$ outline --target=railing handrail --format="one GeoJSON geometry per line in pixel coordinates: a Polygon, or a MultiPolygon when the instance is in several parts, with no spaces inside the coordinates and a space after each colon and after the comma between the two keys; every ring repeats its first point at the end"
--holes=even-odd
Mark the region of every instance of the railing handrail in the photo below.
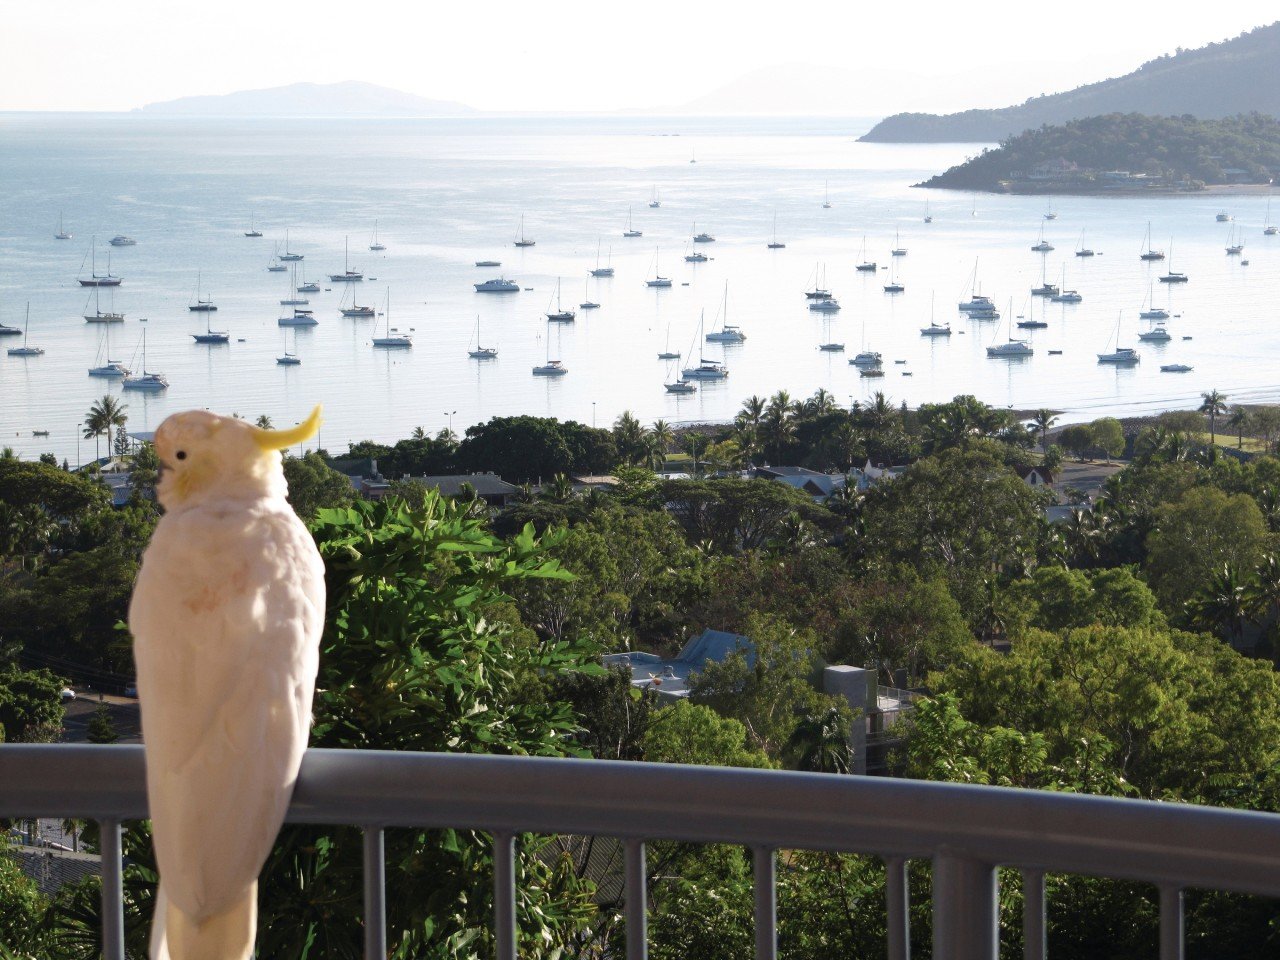
{"type": "MultiPolygon", "coordinates": [[[[1180,888],[1201,887],[1280,897],[1280,816],[1254,812],[1052,792],[895,779],[631,762],[452,754],[313,749],[306,754],[288,818],[290,822],[384,827],[467,828],[500,833],[561,833],[652,840],[739,844],[755,848],[838,850],[895,858],[950,856],[1026,869],[1125,878],[1180,888]]],[[[0,745],[0,817],[58,817],[124,821],[147,816],[143,750],[140,746],[0,745]]]]}

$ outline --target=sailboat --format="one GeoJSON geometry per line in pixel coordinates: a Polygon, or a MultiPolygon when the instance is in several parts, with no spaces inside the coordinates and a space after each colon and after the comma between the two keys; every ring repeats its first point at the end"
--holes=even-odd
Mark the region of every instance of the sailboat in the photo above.
{"type": "Polygon", "coordinates": [[[598,241],[596,264],[595,268],[590,271],[591,276],[596,277],[610,277],[614,276],[614,269],[611,265],[611,249],[610,247],[608,264],[604,267],[600,267],[600,244],[598,241]]]}
{"type": "Polygon", "coordinates": [[[579,304],[579,309],[585,310],[598,309],[600,304],[589,299],[589,281],[584,281],[584,301],[579,304]]]}
{"type": "Polygon", "coordinates": [[[663,351],[657,354],[657,358],[661,360],[675,360],[680,358],[681,354],[677,352],[670,351],[670,320],[667,327],[665,346],[663,351]]]}
{"type": "Polygon", "coordinates": [[[288,287],[286,290],[286,297],[278,302],[283,306],[306,306],[310,301],[306,298],[297,296],[297,262],[292,263],[292,276],[288,287]]]}
{"type": "Polygon", "coordinates": [[[109,327],[103,327],[103,341],[100,346],[96,361],[97,365],[88,369],[88,376],[110,379],[121,379],[129,375],[131,371],[120,361],[110,359],[110,352],[109,327]]]}
{"type": "Polygon", "coordinates": [[[1170,315],[1167,309],[1158,307],[1154,304],[1153,289],[1153,283],[1149,289],[1149,295],[1139,315],[1141,319],[1156,320],[1167,320],[1170,315]]]}
{"type": "Polygon", "coordinates": [[[1051,221],[1057,219],[1058,214],[1052,210],[1052,204],[1050,199],[1047,203],[1047,208],[1042,219],[1051,221]]]}
{"type": "Polygon", "coordinates": [[[1235,227],[1234,223],[1230,229],[1226,248],[1225,248],[1227,255],[1238,255],[1242,254],[1244,248],[1244,244],[1243,240],[1237,240],[1235,227]]]}
{"type": "Polygon", "coordinates": [[[212,312],[217,311],[217,307],[212,300],[204,300],[200,298],[201,286],[201,274],[198,270],[196,295],[194,302],[189,305],[189,310],[195,312],[212,312]]]}
{"type": "Polygon", "coordinates": [[[890,271],[890,279],[889,283],[882,286],[885,293],[894,294],[905,292],[905,287],[901,282],[896,279],[896,263],[891,260],[890,271]]]}
{"type": "Polygon", "coordinates": [[[628,212],[627,225],[622,235],[627,238],[641,237],[643,235],[641,231],[634,228],[632,224],[632,209],[629,205],[628,212]]]}
{"type": "MultiPolygon", "coordinates": [[[[986,347],[987,358],[1008,359],[1019,359],[1032,356],[1034,351],[1026,341],[1014,339],[1011,335],[1004,343],[990,345],[986,347]]],[[[1008,312],[1012,312],[1011,300],[1008,312]]],[[[998,334],[1001,327],[997,327],[998,334]]]]}
{"type": "Polygon", "coordinates": [[[830,316],[823,317],[823,334],[824,340],[819,344],[818,349],[823,352],[843,352],[845,348],[844,342],[835,342],[830,339],[830,326],[831,320],[830,316]]]}
{"type": "Polygon", "coordinates": [[[937,324],[934,318],[934,310],[935,296],[931,294],[931,310],[930,325],[921,329],[921,335],[931,337],[950,337],[952,332],[951,328],[949,323],[941,325],[937,324]]]}
{"type": "Polygon", "coordinates": [[[279,255],[279,260],[286,262],[292,262],[304,259],[304,255],[291,252],[289,249],[289,232],[287,228],[286,233],[285,252],[279,255]]]}
{"type": "Polygon", "coordinates": [[[54,236],[58,240],[67,240],[72,239],[72,234],[65,231],[63,224],[63,217],[61,211],[59,215],[58,229],[54,236]]]}
{"type": "Polygon", "coordinates": [[[496,358],[498,354],[497,347],[485,347],[481,345],[480,330],[480,316],[478,313],[475,330],[475,348],[468,348],[468,354],[470,358],[480,360],[487,360],[496,358]]]}
{"type": "Polygon", "coordinates": [[[728,282],[726,279],[721,314],[721,329],[707,334],[704,339],[708,342],[715,342],[737,344],[745,342],[746,337],[737,326],[727,323],[727,306],[728,282]]]}
{"type": "Polygon", "coordinates": [[[1060,287],[1047,281],[1046,271],[1047,269],[1047,258],[1042,258],[1042,277],[1041,286],[1031,288],[1031,296],[1052,297],[1056,295],[1060,292],[1060,287]]]}
{"type": "Polygon", "coordinates": [[[410,336],[403,334],[393,334],[390,325],[390,301],[388,288],[385,301],[384,314],[386,325],[385,335],[381,337],[374,337],[371,344],[376,348],[398,349],[412,347],[412,340],[410,336]]]}
{"type": "Polygon", "coordinates": [[[654,209],[659,208],[661,205],[658,188],[657,188],[655,183],[653,190],[652,198],[649,202],[648,206],[654,209]]]}
{"type": "Polygon", "coordinates": [[[251,216],[250,231],[245,231],[243,235],[247,238],[260,238],[263,236],[262,232],[257,230],[254,224],[253,218],[251,216]]]}
{"type": "Polygon", "coordinates": [[[1151,248],[1151,225],[1149,220],[1145,233],[1143,249],[1140,255],[1140,260],[1147,261],[1161,261],[1165,259],[1165,255],[1163,251],[1155,250],[1151,248]]]}
{"type": "Polygon", "coordinates": [[[1029,297],[1028,314],[1025,318],[1018,319],[1016,326],[1021,329],[1040,329],[1047,328],[1048,324],[1043,318],[1038,320],[1034,317],[1034,307],[1035,301],[1034,297],[1029,297]]]}
{"type": "Polygon", "coordinates": [[[277,318],[277,325],[283,327],[305,327],[316,326],[319,322],[314,316],[312,310],[294,307],[291,313],[277,318]]]}
{"type": "Polygon", "coordinates": [[[212,331],[207,313],[206,314],[206,332],[202,334],[192,334],[194,340],[197,344],[220,345],[229,343],[229,333],[225,331],[212,331]]]}
{"type": "Polygon", "coordinates": [[[275,244],[272,259],[267,268],[267,272],[284,272],[288,269],[283,262],[275,262],[283,258],[279,258],[279,244],[277,240],[275,244]]]}
{"type": "Polygon", "coordinates": [[[877,262],[866,260],[866,239],[864,234],[862,239],[862,243],[860,251],[860,262],[856,265],[855,270],[859,272],[876,272],[878,268],[877,262]]]}
{"type": "Polygon", "coordinates": [[[814,280],[814,289],[804,291],[805,298],[809,301],[808,306],[810,310],[835,312],[840,309],[839,303],[826,285],[825,276],[825,267],[815,263],[814,280]]]}
{"type": "Polygon", "coordinates": [[[1047,241],[1044,236],[1044,226],[1042,222],[1040,228],[1038,242],[1030,247],[1033,252],[1047,253],[1055,250],[1054,246],[1047,241]]]}
{"type": "Polygon", "coordinates": [[[829,199],[828,181],[824,181],[824,200],[822,204],[822,209],[829,209],[833,206],[829,199]]]}
{"type": "Polygon", "coordinates": [[[898,230],[895,230],[895,244],[891,251],[891,256],[896,257],[901,257],[906,256],[908,252],[906,248],[900,246],[899,235],[898,230]]]}
{"type": "Polygon", "coordinates": [[[349,242],[347,238],[344,238],[344,273],[329,275],[330,282],[352,282],[363,281],[364,276],[362,272],[350,269],[349,262],[349,242]]]}
{"type": "MultiPolygon", "coordinates": [[[[706,380],[710,381],[727,379],[729,373],[728,369],[724,364],[705,358],[700,358],[698,365],[684,368],[681,375],[683,380],[706,380]]],[[[705,311],[701,311],[696,337],[694,342],[695,346],[702,342],[705,319],[705,311]]]]}
{"type": "MultiPolygon", "coordinates": [[[[107,324],[124,322],[126,316],[121,312],[117,312],[111,309],[105,312],[100,310],[100,287],[95,287],[93,291],[94,314],[86,313],[82,315],[87,323],[100,323],[107,324]]],[[[88,305],[86,301],[86,312],[88,305]]],[[[113,301],[110,306],[113,307],[113,301]]]]}
{"type": "Polygon", "coordinates": [[[786,244],[778,241],[776,232],[777,218],[777,213],[775,208],[773,219],[773,226],[772,237],[770,241],[767,245],[767,249],[782,249],[786,247],[786,244]]]}
{"type": "Polygon", "coordinates": [[[292,366],[301,365],[302,361],[297,354],[297,332],[295,328],[293,332],[293,350],[285,349],[283,355],[275,357],[277,365],[288,366],[292,366]]]}
{"type": "Polygon", "coordinates": [[[926,209],[925,214],[923,220],[924,223],[928,224],[933,222],[933,217],[930,212],[929,202],[930,201],[926,200],[926,209]]]}
{"type": "Polygon", "coordinates": [[[535,366],[531,369],[534,376],[551,377],[559,377],[565,375],[568,371],[561,360],[557,359],[553,360],[550,356],[550,337],[546,337],[546,358],[544,364],[535,366]]]}
{"type": "Polygon", "coordinates": [[[295,288],[296,292],[303,293],[309,293],[320,292],[321,288],[319,284],[313,281],[308,282],[305,278],[305,265],[303,271],[303,284],[296,284],[296,274],[294,278],[295,288]]]}
{"type": "MultiPolygon", "coordinates": [[[[668,393],[680,395],[696,393],[697,389],[697,383],[682,374],[664,382],[664,388],[668,393]]],[[[672,360],[669,369],[669,377],[673,375],[677,365],[676,360],[672,360]]]]}
{"type": "Polygon", "coordinates": [[[122,278],[112,275],[110,269],[110,251],[108,251],[108,260],[107,273],[103,275],[96,275],[96,241],[91,241],[91,254],[92,258],[91,277],[87,279],[79,278],[78,283],[83,287],[119,286],[122,282],[122,278]]]}
{"type": "Polygon", "coordinates": [[[1120,328],[1123,314],[1122,310],[1118,316],[1114,337],[1115,347],[1114,351],[1107,353],[1101,353],[1097,355],[1098,362],[1124,366],[1132,366],[1140,361],[1140,356],[1136,349],[1129,347],[1123,347],[1119,346],[1120,328]]]}
{"type": "Polygon", "coordinates": [[[29,317],[29,301],[26,307],[26,317],[24,321],[22,336],[23,336],[23,343],[21,347],[10,348],[7,352],[9,356],[19,356],[21,357],[42,355],[45,351],[41,348],[28,345],[29,317]]]}
{"type": "Polygon", "coordinates": [[[647,287],[654,288],[668,288],[672,286],[672,282],[669,278],[661,277],[659,270],[659,248],[655,248],[654,269],[654,274],[652,278],[645,281],[647,287]]]}
{"type": "Polygon", "coordinates": [[[550,303],[548,310],[545,315],[549,322],[560,323],[569,323],[574,322],[576,315],[575,311],[571,310],[566,310],[562,307],[561,300],[561,282],[558,277],[554,298],[556,306],[554,311],[550,310],[550,303]]]}
{"type": "MultiPolygon", "coordinates": [[[[355,304],[355,287],[351,287],[351,302],[350,306],[343,307],[340,301],[340,312],[343,317],[354,319],[366,319],[375,317],[375,309],[371,306],[363,306],[355,304]]],[[[345,293],[342,300],[345,301],[345,293]]]]}
{"type": "Polygon", "coordinates": [[[537,241],[525,237],[524,230],[524,217],[522,214],[520,222],[520,226],[518,235],[514,242],[514,246],[519,247],[531,247],[535,245],[537,241]]]}
{"type": "Polygon", "coordinates": [[[124,378],[122,382],[122,389],[127,390],[150,392],[159,392],[168,388],[170,384],[163,374],[146,371],[146,333],[144,329],[141,340],[142,360],[142,374],[135,376],[131,375],[124,378]]]}
{"type": "Polygon", "coordinates": [[[375,218],[375,222],[373,236],[369,249],[371,251],[380,252],[386,249],[385,245],[380,242],[378,238],[378,222],[375,218]]]}
{"type": "Polygon", "coordinates": [[[1085,246],[1084,243],[1085,230],[1082,228],[1080,239],[1074,254],[1078,257],[1091,257],[1095,256],[1095,251],[1085,246]]]}
{"type": "Polygon", "coordinates": [[[1275,236],[1280,230],[1276,225],[1272,224],[1270,214],[1271,198],[1269,194],[1267,201],[1264,217],[1264,225],[1263,234],[1267,236],[1275,236]]]}
{"type": "MultiPolygon", "coordinates": [[[[1159,278],[1160,282],[1165,283],[1185,283],[1189,281],[1189,277],[1184,272],[1176,272],[1169,269],[1167,273],[1159,278]]],[[[1170,268],[1172,263],[1172,239],[1170,245],[1170,268]]]]}
{"type": "Polygon", "coordinates": [[[861,345],[860,352],[848,361],[849,365],[858,368],[860,376],[864,375],[875,376],[884,376],[880,369],[882,362],[882,356],[879,352],[868,349],[866,333],[866,314],[864,310],[862,317],[861,326],[861,345]],[[875,373],[870,371],[880,371],[875,373]]]}

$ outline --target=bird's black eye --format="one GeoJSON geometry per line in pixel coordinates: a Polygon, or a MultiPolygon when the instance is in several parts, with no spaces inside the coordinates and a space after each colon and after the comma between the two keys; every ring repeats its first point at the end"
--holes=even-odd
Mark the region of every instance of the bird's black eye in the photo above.
{"type": "Polygon", "coordinates": [[[186,451],[178,450],[175,455],[176,459],[181,460],[185,460],[187,456],[186,451]]]}

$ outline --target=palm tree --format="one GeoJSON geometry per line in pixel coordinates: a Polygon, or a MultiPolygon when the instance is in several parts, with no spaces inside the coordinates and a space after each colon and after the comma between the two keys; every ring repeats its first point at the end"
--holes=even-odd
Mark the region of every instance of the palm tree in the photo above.
{"type": "Polygon", "coordinates": [[[541,498],[556,503],[567,503],[572,499],[573,493],[572,483],[564,473],[556,473],[548,483],[544,485],[541,498]]]}
{"type": "Polygon", "coordinates": [[[835,411],[837,407],[834,395],[824,388],[819,388],[812,397],[803,403],[803,410],[806,415],[817,417],[824,416],[835,411]]]}
{"type": "Polygon", "coordinates": [[[411,433],[411,439],[418,441],[422,441],[427,439],[427,434],[425,430],[422,426],[416,426],[411,433]]]}
{"type": "Polygon", "coordinates": [[[1233,406],[1230,412],[1230,416],[1227,422],[1229,426],[1237,430],[1238,440],[1238,448],[1243,450],[1243,433],[1245,428],[1249,425],[1251,420],[1249,411],[1240,404],[1233,406]]]}
{"type": "Polygon", "coordinates": [[[744,422],[754,428],[758,428],[763,418],[767,404],[765,399],[753,394],[744,403],[736,418],[739,422],[744,422]]]}
{"type": "Polygon", "coordinates": [[[1049,409],[1042,408],[1037,410],[1033,418],[1033,425],[1040,435],[1041,441],[1042,453],[1047,451],[1047,430],[1054,425],[1057,419],[1049,409]]]}
{"type": "Polygon", "coordinates": [[[643,427],[630,411],[625,411],[614,421],[613,434],[619,455],[630,465],[635,465],[648,458],[648,448],[643,427]]]}
{"type": "Polygon", "coordinates": [[[1211,443],[1216,443],[1216,417],[1221,414],[1226,413],[1228,409],[1226,402],[1227,397],[1215,389],[1202,394],[1203,404],[1198,408],[1198,412],[1208,415],[1210,424],[1211,436],[1211,443]]]}
{"type": "Polygon", "coordinates": [[[117,427],[123,426],[127,421],[127,406],[108,393],[93,404],[85,417],[84,426],[84,439],[95,439],[95,460],[99,459],[99,438],[104,434],[108,435],[117,427]]]}
{"type": "Polygon", "coordinates": [[[1280,610],[1280,557],[1274,554],[1267,556],[1255,569],[1255,575],[1246,586],[1245,597],[1250,617],[1256,621],[1264,621],[1280,610]]]}
{"type": "Polygon", "coordinates": [[[664,420],[658,419],[644,434],[645,444],[650,465],[655,468],[661,467],[665,463],[668,452],[675,441],[675,435],[669,424],[664,420]]]}
{"type": "Polygon", "coordinates": [[[849,773],[852,765],[849,725],[840,714],[838,709],[833,707],[820,716],[806,715],[797,725],[787,742],[787,750],[795,755],[797,769],[807,771],[842,774],[849,773]]]}
{"type": "Polygon", "coordinates": [[[1221,566],[1198,595],[1186,603],[1187,611],[1198,626],[1213,630],[1224,630],[1233,642],[1242,636],[1244,621],[1250,614],[1249,585],[1234,564],[1226,563],[1221,566]]]}
{"type": "Polygon", "coordinates": [[[780,417],[785,418],[790,416],[794,413],[795,404],[787,390],[780,390],[769,399],[765,412],[765,417],[780,417]]]}
{"type": "Polygon", "coordinates": [[[256,426],[262,429],[267,430],[273,429],[273,423],[270,417],[265,414],[261,414],[255,422],[256,426]]]}

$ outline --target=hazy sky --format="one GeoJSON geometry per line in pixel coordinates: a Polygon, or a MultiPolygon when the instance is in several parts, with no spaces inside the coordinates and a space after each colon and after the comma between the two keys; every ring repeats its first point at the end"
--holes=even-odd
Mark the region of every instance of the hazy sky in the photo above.
{"type": "Polygon", "coordinates": [[[1090,0],[1061,5],[1000,0],[988,3],[812,2],[668,0],[622,3],[612,0],[487,0],[388,2],[245,0],[0,0],[0,110],[123,110],[160,100],[309,81],[361,80],[490,110],[588,111],[684,104],[757,69],[786,64],[811,64],[855,73],[856,112],[869,115],[905,108],[941,110],[1001,105],[1129,71],[1153,56],[1229,37],[1277,18],[1275,2],[1240,0],[1227,4],[1160,4],[1090,0]]]}

